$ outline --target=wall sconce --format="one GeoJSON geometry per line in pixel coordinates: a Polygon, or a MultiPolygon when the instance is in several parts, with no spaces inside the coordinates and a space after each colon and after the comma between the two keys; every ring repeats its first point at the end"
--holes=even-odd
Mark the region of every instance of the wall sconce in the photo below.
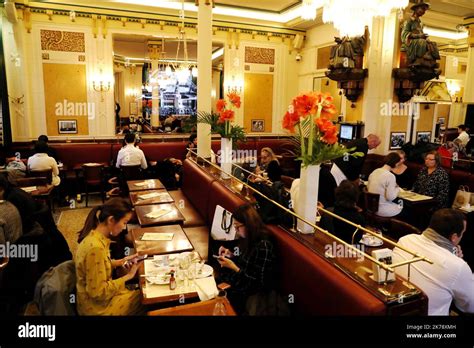
{"type": "Polygon", "coordinates": [[[242,90],[242,86],[228,86],[227,89],[228,93],[230,93],[241,94],[242,90]]]}
{"type": "MultiPolygon", "coordinates": [[[[101,100],[103,103],[104,99],[103,93],[109,91],[111,87],[111,81],[105,81],[105,79],[101,78],[97,80],[98,81],[94,80],[92,82],[92,86],[95,91],[101,93],[101,100]]],[[[100,73],[100,76],[102,76],[102,70],[100,73]]]]}
{"type": "Polygon", "coordinates": [[[232,83],[228,84],[227,87],[227,92],[230,93],[241,94],[243,89],[243,81],[240,79],[236,79],[235,76],[232,76],[232,83]]]}

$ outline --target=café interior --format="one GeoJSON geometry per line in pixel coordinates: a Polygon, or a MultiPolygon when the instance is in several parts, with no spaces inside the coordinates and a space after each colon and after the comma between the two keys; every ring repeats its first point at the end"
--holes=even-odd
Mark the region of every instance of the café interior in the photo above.
{"type": "MultiPolygon", "coordinates": [[[[6,232],[10,213],[0,213],[4,246],[0,260],[0,311],[9,315],[169,315],[426,316],[435,313],[431,306],[435,301],[418,276],[419,267],[435,267],[438,260],[398,241],[409,235],[423,236],[434,213],[441,207],[461,212],[467,227],[461,242],[465,267],[474,267],[474,194],[474,161],[470,138],[458,148],[459,132],[474,133],[474,3],[470,0],[393,1],[295,0],[203,0],[159,1],[137,0],[5,0],[0,3],[0,174],[8,183],[0,186],[1,204],[10,204],[6,194],[19,187],[38,208],[27,217],[23,203],[18,209],[24,231],[11,242],[6,232]],[[407,182],[396,187],[403,214],[387,216],[377,214],[381,206],[380,192],[370,190],[373,171],[387,167],[387,155],[402,150],[407,182]],[[435,195],[411,191],[430,151],[439,154],[438,166],[446,173],[446,198],[442,206],[435,195]],[[331,168],[340,159],[342,173],[357,189],[357,211],[364,221],[338,215],[333,203],[324,201],[341,187],[331,168]],[[56,160],[51,170],[33,170],[31,158],[38,155],[39,135],[46,135],[47,153],[56,160]],[[258,225],[267,237],[250,249],[249,230],[258,225]],[[95,269],[87,242],[107,249],[95,269]],[[145,164],[121,165],[118,160],[123,150],[125,163],[142,152],[145,164]],[[124,216],[106,215],[107,210],[124,203],[130,209],[124,216]],[[263,270],[271,260],[271,291],[265,291],[263,270]],[[81,244],[78,233],[85,230],[90,217],[98,220],[81,244]],[[38,251],[37,263],[28,255],[13,254],[21,244],[29,252],[38,251]],[[97,278],[97,286],[107,288],[102,296],[93,292],[89,278],[97,278]],[[278,164],[276,180],[270,172],[267,157],[278,164]],[[22,173],[12,174],[10,163],[25,167],[22,173]],[[406,24],[415,18],[421,18],[423,28],[406,24]],[[395,258],[395,248],[410,256],[404,260],[395,258]],[[52,295],[63,300],[74,294],[75,301],[51,301],[52,295]],[[336,178],[334,187],[327,184],[327,174],[336,178]],[[262,261],[262,249],[275,255],[262,261]],[[458,199],[467,196],[467,201],[457,205],[458,199]]],[[[474,305],[473,292],[459,309],[457,299],[449,299],[445,315],[465,315],[474,305]]]]}

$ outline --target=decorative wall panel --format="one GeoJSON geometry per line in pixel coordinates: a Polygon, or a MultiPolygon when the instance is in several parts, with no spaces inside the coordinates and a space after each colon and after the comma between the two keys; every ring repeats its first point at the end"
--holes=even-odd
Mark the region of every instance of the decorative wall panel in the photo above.
{"type": "Polygon", "coordinates": [[[272,65],[275,64],[275,49],[266,48],[250,47],[245,47],[245,63],[264,64],[268,64],[272,65]]]}
{"type": "Polygon", "coordinates": [[[60,51],[67,52],[85,52],[85,38],[84,33],[52,30],[47,30],[41,29],[41,46],[42,50],[60,51]]]}

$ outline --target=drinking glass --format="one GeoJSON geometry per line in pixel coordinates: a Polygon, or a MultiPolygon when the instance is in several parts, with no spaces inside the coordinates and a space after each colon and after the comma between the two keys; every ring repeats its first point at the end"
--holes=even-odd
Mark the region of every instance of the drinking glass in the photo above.
{"type": "Polygon", "coordinates": [[[227,313],[224,302],[226,297],[226,293],[224,290],[220,290],[216,298],[216,303],[213,310],[213,316],[225,316],[228,314],[227,313]]]}

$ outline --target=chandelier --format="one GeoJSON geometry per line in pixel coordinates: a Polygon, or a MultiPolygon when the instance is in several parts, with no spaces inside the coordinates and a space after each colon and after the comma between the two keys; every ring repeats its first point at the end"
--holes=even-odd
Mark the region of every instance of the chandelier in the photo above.
{"type": "Polygon", "coordinates": [[[187,41],[186,36],[184,18],[185,20],[184,4],[184,0],[181,0],[181,4],[182,6],[180,11],[179,16],[181,20],[181,25],[179,31],[178,41],[175,61],[171,63],[178,79],[179,83],[186,83],[191,75],[197,78],[197,68],[195,63],[190,62],[188,56],[187,41]],[[183,47],[183,56],[180,60],[180,52],[181,44],[183,47]]]}
{"type": "Polygon", "coordinates": [[[389,16],[392,10],[400,10],[408,6],[410,0],[303,0],[301,8],[303,19],[315,19],[317,8],[323,7],[323,23],[332,23],[334,27],[338,30],[341,36],[363,36],[366,26],[370,28],[375,17],[384,17],[389,16]]]}

